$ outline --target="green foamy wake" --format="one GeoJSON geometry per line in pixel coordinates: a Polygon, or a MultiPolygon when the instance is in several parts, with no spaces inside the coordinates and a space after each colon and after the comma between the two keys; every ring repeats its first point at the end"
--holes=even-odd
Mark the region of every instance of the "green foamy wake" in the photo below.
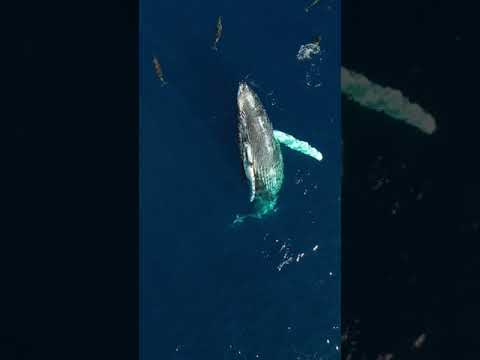
{"type": "Polygon", "coordinates": [[[323,155],[318,150],[313,147],[308,143],[304,141],[299,140],[294,137],[293,136],[278,130],[274,130],[274,136],[277,141],[293,150],[297,151],[305,155],[312,157],[320,162],[323,158],[323,155]]]}
{"type": "Polygon", "coordinates": [[[233,221],[232,225],[243,223],[245,219],[250,218],[260,219],[269,214],[276,211],[277,196],[273,200],[263,200],[259,199],[255,200],[255,212],[248,214],[237,214],[234,221],[233,221]]]}
{"type": "Polygon", "coordinates": [[[383,87],[372,82],[363,75],[342,67],[341,70],[341,91],[345,94],[352,100],[367,108],[382,112],[395,119],[400,120],[419,129],[425,133],[432,134],[436,129],[436,122],[433,116],[420,107],[418,104],[412,103],[398,90],[387,87],[383,87]]]}
{"type": "MultiPolygon", "coordinates": [[[[323,155],[316,149],[306,142],[295,138],[293,136],[278,130],[274,130],[273,133],[275,140],[291,149],[313,158],[319,161],[323,160],[323,155]]],[[[254,213],[241,215],[237,214],[232,226],[243,222],[247,218],[253,218],[260,219],[269,214],[276,211],[277,196],[276,193],[273,199],[255,199],[255,209],[254,213]]]]}

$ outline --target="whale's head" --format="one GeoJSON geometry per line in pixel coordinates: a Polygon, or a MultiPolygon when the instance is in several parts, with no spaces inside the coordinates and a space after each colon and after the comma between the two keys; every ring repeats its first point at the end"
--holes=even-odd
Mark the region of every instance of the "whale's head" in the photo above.
{"type": "Polygon", "coordinates": [[[253,90],[249,87],[247,83],[243,82],[240,82],[237,94],[237,102],[238,108],[240,112],[246,112],[250,114],[263,108],[263,107],[258,97],[253,90]]]}
{"type": "Polygon", "coordinates": [[[269,120],[268,116],[259,98],[255,93],[245,82],[240,82],[237,95],[237,101],[239,116],[239,143],[241,156],[246,176],[250,184],[250,201],[255,201],[256,208],[259,213],[265,213],[271,211],[274,207],[277,199],[277,195],[281,188],[283,180],[283,161],[279,144],[274,138],[272,125],[269,120]]]}

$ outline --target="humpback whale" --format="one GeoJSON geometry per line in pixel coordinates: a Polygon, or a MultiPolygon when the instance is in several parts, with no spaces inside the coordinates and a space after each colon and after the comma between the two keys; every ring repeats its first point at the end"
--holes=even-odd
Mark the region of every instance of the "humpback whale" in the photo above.
{"type": "Polygon", "coordinates": [[[309,144],[281,131],[274,130],[264,107],[256,93],[248,85],[243,80],[239,85],[237,96],[238,116],[238,138],[241,158],[246,177],[249,183],[250,191],[250,202],[254,203],[255,213],[237,216],[233,224],[241,222],[248,217],[260,218],[275,210],[276,205],[284,177],[284,166],[280,144],[320,161],[323,159],[323,155],[309,144]]]}
{"type": "Polygon", "coordinates": [[[279,192],[282,186],[283,180],[283,160],[279,142],[275,139],[272,125],[264,108],[260,100],[253,90],[244,82],[240,82],[237,95],[238,115],[238,129],[240,153],[243,164],[244,170],[250,186],[250,201],[254,203],[256,212],[255,217],[261,217],[275,208],[279,192]]]}

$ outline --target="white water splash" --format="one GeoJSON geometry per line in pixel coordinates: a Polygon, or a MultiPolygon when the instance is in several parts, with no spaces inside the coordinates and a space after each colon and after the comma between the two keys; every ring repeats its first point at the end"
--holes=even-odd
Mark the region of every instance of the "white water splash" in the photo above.
{"type": "Polygon", "coordinates": [[[313,42],[315,43],[310,43],[302,45],[300,47],[296,56],[299,61],[311,60],[312,56],[313,56],[321,52],[320,46],[318,42],[313,42]]]}

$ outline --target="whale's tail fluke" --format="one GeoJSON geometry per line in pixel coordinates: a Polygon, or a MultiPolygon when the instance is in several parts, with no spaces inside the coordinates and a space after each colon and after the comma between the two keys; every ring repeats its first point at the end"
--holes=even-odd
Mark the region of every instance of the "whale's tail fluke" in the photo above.
{"type": "Polygon", "coordinates": [[[258,200],[258,198],[255,202],[255,210],[253,213],[241,214],[236,214],[235,218],[231,225],[234,226],[243,223],[247,218],[260,219],[277,211],[276,202],[277,204],[277,198],[275,198],[267,201],[258,200]]]}

